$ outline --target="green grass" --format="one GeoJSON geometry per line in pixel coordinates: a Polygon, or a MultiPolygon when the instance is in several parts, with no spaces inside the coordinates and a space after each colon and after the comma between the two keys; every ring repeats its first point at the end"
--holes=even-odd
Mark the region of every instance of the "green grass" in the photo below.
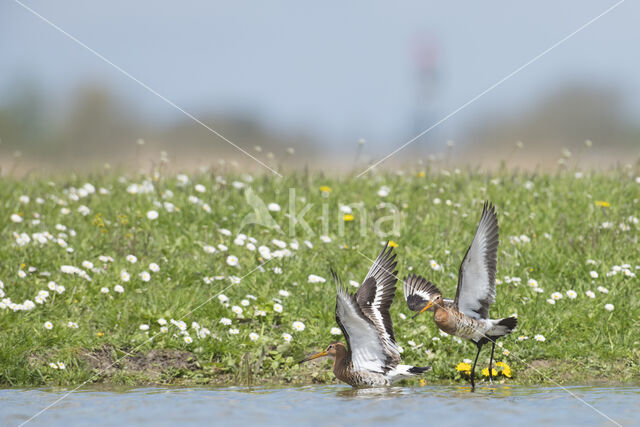
{"type": "MultiPolygon", "coordinates": [[[[362,279],[387,238],[398,243],[399,278],[411,272],[427,276],[450,298],[455,295],[457,269],[475,231],[484,199],[497,205],[500,228],[497,297],[491,311],[492,317],[505,317],[517,312],[519,324],[514,334],[501,341],[511,355],[498,354],[497,360],[507,362],[514,373],[510,383],[615,381],[636,383],[640,377],[640,301],[637,294],[640,287],[640,226],[629,217],[640,217],[638,171],[623,170],[586,174],[578,180],[572,172],[549,175],[502,172],[490,176],[470,171],[382,174],[359,179],[290,174],[285,177],[257,176],[248,184],[264,203],[279,203],[282,211],[270,213],[281,230],[253,224],[239,230],[244,217],[253,212],[242,190],[231,185],[235,181],[247,182],[246,176],[191,175],[189,184],[181,186],[174,175],[160,173],[121,179],[116,173],[64,179],[0,180],[1,217],[0,273],[5,297],[17,304],[34,299],[41,289],[50,292],[45,302],[26,312],[0,308],[0,385],[78,384],[85,381],[130,384],[150,382],[242,384],[249,383],[334,381],[328,361],[299,367],[294,361],[333,342],[335,295],[329,272],[331,265],[345,282],[362,279]],[[267,260],[233,241],[240,231],[275,252],[274,239],[300,244],[291,256],[267,260]],[[295,189],[296,213],[311,204],[304,218],[310,229],[298,225],[293,231],[288,217],[291,188],[295,189]],[[167,333],[160,333],[159,318],[185,320],[193,343],[186,343],[176,326],[169,324],[167,333]],[[88,181],[97,191],[74,202],[70,197],[71,187],[80,188],[88,181]],[[38,244],[32,233],[47,232],[64,239],[73,253],[53,240],[38,244]],[[129,194],[129,184],[150,180],[154,188],[147,194],[129,194]],[[92,280],[60,272],[64,264],[86,269],[92,280]],[[240,318],[230,310],[249,294],[255,296],[240,318]],[[352,221],[343,223],[339,204],[355,204],[352,221]],[[627,263],[635,277],[606,273],[627,263]],[[29,233],[30,243],[18,247],[14,233],[29,233]],[[204,246],[228,245],[228,252],[205,253],[204,246]],[[195,321],[212,333],[200,339],[192,325],[195,321]],[[177,349],[154,358],[144,359],[152,349],[177,349]],[[239,334],[232,335],[219,319],[229,318],[239,334]],[[192,195],[211,206],[211,212],[188,200],[192,195]],[[47,288],[49,280],[65,287],[61,294],[47,288]],[[546,301],[554,291],[564,294],[553,306],[546,301]],[[326,278],[326,283],[308,283],[310,273],[326,278]],[[228,255],[238,256],[239,265],[233,268],[225,262],[228,255]],[[178,210],[171,213],[157,203],[172,202],[178,210]],[[274,298],[282,300],[283,313],[274,312],[274,298]],[[65,362],[65,370],[49,368],[49,362],[65,362]],[[535,279],[543,293],[534,292],[527,280],[535,279]],[[303,321],[305,331],[293,331],[292,322],[303,321]],[[219,302],[220,291],[229,298],[229,308],[219,302]],[[523,235],[531,241],[517,243],[509,237],[523,235]],[[390,188],[386,198],[377,194],[382,185],[390,188]],[[431,269],[431,259],[443,266],[443,272],[431,269]],[[228,276],[243,277],[240,283],[231,286],[228,276]],[[121,281],[120,271],[130,272],[130,282],[121,281]],[[82,266],[85,259],[93,263],[96,273],[82,266]],[[520,284],[507,283],[505,276],[521,278],[520,284]],[[149,271],[152,279],[145,283],[138,275],[149,271]],[[91,210],[85,217],[77,210],[82,204],[91,210]],[[146,218],[149,210],[160,212],[156,220],[146,218]],[[195,192],[194,184],[205,185],[206,193],[195,192]],[[149,263],[158,263],[160,272],[150,272],[149,263]],[[99,256],[113,256],[114,262],[100,262],[99,256]],[[25,220],[13,223],[10,215],[18,214],[25,220]],[[139,259],[134,265],[126,260],[130,253],[139,259]],[[570,300],[565,291],[574,290],[578,297],[570,300]],[[544,343],[533,340],[538,333],[546,337],[544,343]],[[294,336],[289,344],[284,341],[282,333],[294,336]],[[208,284],[205,277],[225,276],[208,284]],[[332,240],[327,244],[319,238],[326,233],[332,240]],[[330,186],[331,193],[320,192],[320,186],[330,186]],[[255,309],[265,310],[266,316],[255,316],[255,309]],[[218,232],[222,228],[232,231],[231,237],[218,232]],[[115,285],[123,285],[124,293],[114,292],[115,285]],[[589,289],[595,293],[593,300],[584,294],[589,289]],[[68,322],[78,323],[78,329],[66,327],[68,322]],[[248,337],[253,332],[260,336],[255,342],[248,337]],[[22,195],[30,196],[28,204],[20,201],[22,195]],[[604,304],[614,304],[614,311],[607,311],[604,304]],[[66,226],[66,232],[56,229],[57,223],[66,226]],[[609,289],[606,294],[597,290],[599,285],[609,289]],[[44,322],[53,322],[53,329],[47,330],[44,322]],[[174,197],[162,198],[169,189],[174,197]]],[[[434,366],[425,379],[430,382],[462,382],[455,365],[475,355],[475,345],[440,336],[429,313],[410,321],[400,284],[391,312],[405,363],[434,366]]],[[[482,368],[487,366],[488,347],[481,357],[482,368]]]]}

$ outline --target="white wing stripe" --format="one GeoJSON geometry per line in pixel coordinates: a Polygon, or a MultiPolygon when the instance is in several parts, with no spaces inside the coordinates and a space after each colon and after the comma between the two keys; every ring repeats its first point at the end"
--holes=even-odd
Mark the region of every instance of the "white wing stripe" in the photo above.
{"type": "Polygon", "coordinates": [[[386,357],[381,344],[376,328],[369,322],[360,316],[350,297],[343,292],[339,290],[338,295],[337,311],[341,323],[346,330],[349,338],[349,344],[352,354],[352,361],[355,371],[370,371],[383,373],[386,357]]]}

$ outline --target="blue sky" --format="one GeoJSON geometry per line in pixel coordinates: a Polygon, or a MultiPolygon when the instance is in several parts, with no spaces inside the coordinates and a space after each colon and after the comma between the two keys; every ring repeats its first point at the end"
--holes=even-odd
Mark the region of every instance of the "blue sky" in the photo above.
{"type": "MultiPolygon", "coordinates": [[[[115,0],[108,2],[64,1],[51,2],[27,0],[23,2],[195,116],[204,111],[244,111],[278,129],[305,129],[336,144],[362,137],[381,147],[396,146],[456,108],[608,8],[614,1],[458,2],[328,2],[309,4],[291,1],[262,2],[136,1],[115,0]],[[416,118],[416,101],[419,90],[414,47],[426,41],[437,45],[437,84],[426,115],[416,118]]],[[[638,119],[640,88],[640,55],[635,54],[640,37],[639,2],[626,2],[446,122],[434,135],[443,139],[459,137],[465,126],[487,115],[524,110],[545,94],[570,82],[596,83],[624,90],[629,100],[629,114],[638,119]]],[[[0,3],[0,102],[18,76],[28,76],[38,82],[62,106],[75,88],[88,81],[107,85],[151,120],[166,121],[183,119],[183,115],[12,1],[0,3]]]]}

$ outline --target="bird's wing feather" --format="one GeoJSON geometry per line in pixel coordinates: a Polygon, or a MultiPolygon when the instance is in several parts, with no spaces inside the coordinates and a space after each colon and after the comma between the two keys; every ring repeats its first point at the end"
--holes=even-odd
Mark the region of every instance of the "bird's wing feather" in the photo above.
{"type": "Polygon", "coordinates": [[[348,351],[355,371],[365,371],[383,373],[386,371],[386,362],[387,356],[384,350],[377,330],[375,326],[362,312],[359,307],[355,297],[337,283],[337,294],[335,314],[337,322],[347,341],[348,351]]]}
{"type": "Polygon", "coordinates": [[[410,310],[415,311],[419,311],[426,306],[433,296],[441,293],[436,286],[426,279],[417,275],[413,274],[404,278],[404,293],[405,299],[410,310]]]}
{"type": "Polygon", "coordinates": [[[360,309],[364,314],[376,327],[387,358],[387,362],[389,366],[397,364],[401,360],[399,349],[395,340],[392,321],[389,310],[395,296],[397,276],[395,255],[392,248],[387,245],[379,255],[356,293],[356,300],[360,309]]]}
{"type": "Polygon", "coordinates": [[[459,311],[474,318],[488,318],[490,305],[495,301],[495,277],[497,261],[497,251],[499,239],[498,221],[493,205],[485,202],[481,218],[474,238],[460,266],[458,277],[458,283],[455,301],[459,311]]]}

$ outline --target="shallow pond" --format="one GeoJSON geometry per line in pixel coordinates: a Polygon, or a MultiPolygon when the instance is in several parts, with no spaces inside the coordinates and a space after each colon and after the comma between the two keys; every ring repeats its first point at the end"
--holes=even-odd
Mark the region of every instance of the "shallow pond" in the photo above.
{"type": "MultiPolygon", "coordinates": [[[[189,424],[252,426],[259,425],[384,425],[399,423],[409,426],[428,425],[538,425],[545,424],[566,425],[614,425],[607,417],[622,425],[640,425],[640,387],[543,387],[506,386],[480,387],[476,393],[470,393],[467,386],[431,386],[412,388],[354,389],[335,385],[288,388],[143,388],[115,391],[83,388],[69,395],[30,421],[27,425],[162,425],[189,424]]],[[[68,394],[68,390],[58,389],[0,389],[0,426],[20,425],[49,405],[68,394]]]]}

